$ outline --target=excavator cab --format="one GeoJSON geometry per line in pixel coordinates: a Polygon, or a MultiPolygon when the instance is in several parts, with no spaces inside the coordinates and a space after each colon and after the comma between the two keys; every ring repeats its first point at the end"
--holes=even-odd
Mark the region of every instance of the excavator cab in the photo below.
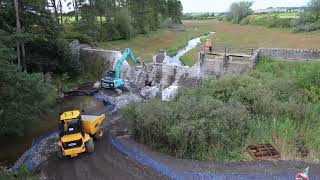
{"type": "Polygon", "coordinates": [[[100,84],[101,82],[101,87],[108,89],[114,89],[115,87],[115,86],[114,82],[116,78],[115,77],[115,71],[109,71],[103,79],[102,77],[100,84]]]}

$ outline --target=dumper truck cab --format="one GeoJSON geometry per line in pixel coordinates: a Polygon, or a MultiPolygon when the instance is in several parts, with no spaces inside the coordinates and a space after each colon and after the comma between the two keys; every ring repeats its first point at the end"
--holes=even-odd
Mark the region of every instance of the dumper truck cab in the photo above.
{"type": "Polygon", "coordinates": [[[59,125],[59,140],[58,144],[59,148],[58,155],[61,159],[64,156],[69,156],[74,157],[81,153],[86,152],[92,153],[94,150],[94,143],[93,139],[100,139],[103,135],[103,131],[101,125],[105,119],[105,115],[103,114],[99,116],[81,115],[81,112],[78,110],[71,111],[65,112],[60,115],[59,125]]]}

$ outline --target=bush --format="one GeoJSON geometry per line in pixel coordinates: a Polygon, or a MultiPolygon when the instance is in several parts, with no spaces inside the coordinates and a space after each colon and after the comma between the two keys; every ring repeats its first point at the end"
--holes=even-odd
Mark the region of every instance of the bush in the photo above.
{"type": "Polygon", "coordinates": [[[226,77],[217,81],[211,80],[205,81],[199,89],[180,89],[177,97],[172,102],[162,102],[158,100],[133,105],[126,108],[122,111],[123,118],[130,121],[130,130],[134,139],[158,149],[176,156],[204,160],[231,161],[243,159],[242,151],[248,143],[272,143],[285,157],[295,157],[297,149],[295,142],[303,137],[302,141],[314,152],[320,153],[320,141],[317,135],[320,131],[318,119],[320,114],[320,107],[317,103],[309,99],[308,89],[319,84],[317,76],[320,63],[292,63],[277,61],[272,61],[265,59],[260,62],[254,71],[240,77],[226,77]]]}
{"type": "Polygon", "coordinates": [[[99,33],[99,40],[102,41],[109,41],[114,40],[121,39],[121,37],[118,29],[117,28],[117,24],[115,22],[111,21],[110,22],[104,23],[102,27],[100,28],[99,33]]]}
{"type": "Polygon", "coordinates": [[[254,2],[244,1],[239,1],[241,2],[236,2],[231,4],[229,13],[228,14],[227,19],[233,23],[238,24],[242,21],[241,20],[251,14],[252,14],[252,10],[251,7],[253,3],[254,2]]]}
{"type": "Polygon", "coordinates": [[[292,19],[285,18],[281,18],[276,14],[272,15],[251,15],[241,20],[240,24],[243,25],[254,25],[265,26],[271,28],[288,28],[292,27],[292,19]]]}
{"type": "Polygon", "coordinates": [[[117,15],[117,26],[120,36],[125,39],[129,39],[135,35],[135,30],[133,26],[131,24],[131,19],[132,19],[130,15],[128,10],[127,9],[123,9],[119,11],[117,15]]]}
{"type": "Polygon", "coordinates": [[[292,19],[284,18],[280,18],[275,16],[271,16],[273,17],[269,20],[267,27],[272,28],[288,28],[292,27],[292,19]]]}
{"type": "Polygon", "coordinates": [[[171,154],[181,157],[187,157],[197,159],[207,159],[224,160],[239,159],[239,155],[243,144],[242,138],[245,138],[248,132],[248,114],[244,106],[236,102],[224,103],[217,100],[204,97],[200,99],[184,97],[172,103],[164,103],[157,101],[153,101],[149,103],[142,104],[139,108],[129,107],[125,109],[124,116],[126,119],[130,118],[132,124],[131,129],[134,138],[144,143],[151,145],[171,154]],[[193,112],[187,111],[193,107],[193,112]],[[232,151],[227,151],[227,149],[232,149],[232,151]]]}
{"type": "Polygon", "coordinates": [[[319,20],[315,18],[315,16],[311,13],[307,11],[307,12],[301,14],[300,17],[300,18],[294,20],[292,24],[293,24],[293,32],[308,32],[315,31],[319,29],[320,29],[320,25],[319,20]]]}
{"type": "Polygon", "coordinates": [[[83,44],[87,44],[92,45],[93,43],[93,38],[92,38],[89,36],[83,33],[81,33],[77,31],[65,31],[64,36],[65,39],[72,40],[77,40],[81,43],[83,44]]]}
{"type": "Polygon", "coordinates": [[[318,30],[320,27],[318,24],[314,23],[306,23],[304,24],[298,24],[294,25],[293,32],[309,32],[318,30]]]}
{"type": "Polygon", "coordinates": [[[27,170],[26,166],[22,166],[18,171],[14,173],[10,172],[9,172],[6,170],[0,168],[0,179],[5,180],[22,180],[20,179],[29,180],[35,180],[36,178],[27,170]]]}
{"type": "Polygon", "coordinates": [[[0,67],[0,89],[1,93],[0,104],[0,136],[9,136],[22,135],[39,123],[41,113],[48,112],[51,106],[54,101],[54,94],[53,87],[48,83],[43,81],[43,76],[39,74],[28,74],[25,72],[21,72],[16,66],[0,61],[1,66],[0,67]]]}

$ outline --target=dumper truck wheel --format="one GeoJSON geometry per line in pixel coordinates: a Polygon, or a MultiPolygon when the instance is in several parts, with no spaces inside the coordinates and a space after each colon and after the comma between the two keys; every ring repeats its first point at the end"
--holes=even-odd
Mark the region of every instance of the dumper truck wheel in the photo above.
{"type": "Polygon", "coordinates": [[[100,127],[94,135],[93,134],[94,139],[98,140],[102,138],[104,134],[104,132],[100,127]]]}
{"type": "Polygon", "coordinates": [[[92,138],[90,138],[90,140],[85,143],[86,150],[88,153],[92,153],[94,150],[94,143],[92,138]]]}

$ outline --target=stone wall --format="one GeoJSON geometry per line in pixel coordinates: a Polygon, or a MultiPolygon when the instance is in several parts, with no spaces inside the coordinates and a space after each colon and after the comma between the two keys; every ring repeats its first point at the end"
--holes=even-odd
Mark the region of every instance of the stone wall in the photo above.
{"type": "Polygon", "coordinates": [[[296,60],[302,60],[306,61],[311,60],[320,60],[320,51],[318,50],[310,50],[298,49],[294,49],[274,48],[260,48],[256,50],[257,51],[253,54],[252,59],[253,63],[256,64],[260,57],[266,56],[269,57],[276,59],[296,60]]]}
{"type": "Polygon", "coordinates": [[[103,61],[103,66],[104,73],[102,73],[102,77],[108,70],[113,69],[113,68],[115,61],[115,59],[119,53],[122,53],[119,51],[106,50],[98,49],[86,48],[82,48],[80,51],[80,61],[82,62],[83,66],[90,66],[98,61],[103,61]]]}
{"type": "Polygon", "coordinates": [[[246,72],[251,69],[252,69],[253,65],[251,61],[247,62],[235,61],[224,61],[226,60],[215,58],[217,59],[208,59],[204,54],[200,53],[199,57],[200,71],[200,75],[202,78],[206,78],[211,77],[215,79],[217,79],[225,75],[240,75],[246,72]]]}
{"type": "Polygon", "coordinates": [[[132,66],[126,69],[121,69],[122,78],[126,80],[130,85],[135,87],[136,89],[140,89],[146,86],[157,86],[161,89],[165,89],[174,84],[178,85],[182,85],[186,84],[188,86],[199,83],[190,75],[190,80],[193,83],[189,83],[188,78],[189,80],[190,69],[189,67],[172,65],[159,63],[151,63],[153,64],[148,64],[144,66],[132,66]],[[179,81],[182,76],[183,80],[179,81]]]}

